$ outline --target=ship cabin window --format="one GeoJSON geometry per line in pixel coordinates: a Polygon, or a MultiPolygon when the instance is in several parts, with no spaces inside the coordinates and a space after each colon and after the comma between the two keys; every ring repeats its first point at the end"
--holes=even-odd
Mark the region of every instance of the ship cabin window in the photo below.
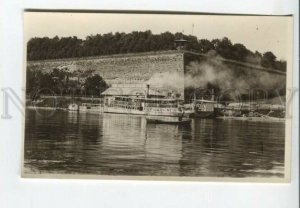
{"type": "Polygon", "coordinates": [[[147,108],[148,107],[165,108],[177,108],[178,104],[178,101],[176,100],[157,100],[153,99],[155,100],[147,100],[145,104],[147,108]]]}

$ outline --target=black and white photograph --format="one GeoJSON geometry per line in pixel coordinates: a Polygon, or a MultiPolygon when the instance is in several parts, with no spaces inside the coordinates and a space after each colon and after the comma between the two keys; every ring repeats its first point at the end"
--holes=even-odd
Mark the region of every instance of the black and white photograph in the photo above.
{"type": "Polygon", "coordinates": [[[293,16],[211,15],[182,13],[104,12],[54,12],[24,11],[24,76],[26,104],[24,129],[22,177],[37,178],[79,178],[149,180],[231,181],[288,182],[290,177],[291,120],[292,116],[290,88],[291,84],[293,16]]]}

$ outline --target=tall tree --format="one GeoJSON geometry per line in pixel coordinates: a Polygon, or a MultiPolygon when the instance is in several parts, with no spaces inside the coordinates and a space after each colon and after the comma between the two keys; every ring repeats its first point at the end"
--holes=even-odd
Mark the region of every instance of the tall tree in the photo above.
{"type": "Polygon", "coordinates": [[[85,92],[86,90],[87,95],[98,96],[100,96],[101,93],[108,88],[108,86],[106,82],[104,80],[100,75],[96,74],[96,75],[87,78],[84,84],[85,92]]]}
{"type": "Polygon", "coordinates": [[[264,67],[270,68],[274,68],[275,66],[276,57],[272,52],[268,51],[269,52],[264,53],[262,57],[261,64],[264,67]]]}
{"type": "Polygon", "coordinates": [[[214,44],[208,40],[206,39],[201,39],[200,41],[199,39],[198,46],[199,44],[199,49],[201,53],[206,53],[211,50],[215,49],[214,46],[214,44]]]}

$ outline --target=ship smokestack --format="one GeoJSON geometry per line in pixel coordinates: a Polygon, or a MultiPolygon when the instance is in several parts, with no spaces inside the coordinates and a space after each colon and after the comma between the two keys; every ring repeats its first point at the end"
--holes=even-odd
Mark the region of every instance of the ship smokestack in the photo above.
{"type": "Polygon", "coordinates": [[[211,100],[214,101],[215,97],[214,93],[214,89],[213,88],[211,92],[212,92],[211,100]]]}
{"type": "Polygon", "coordinates": [[[149,96],[150,85],[148,84],[146,85],[147,89],[146,94],[146,98],[150,97],[149,96]]]}

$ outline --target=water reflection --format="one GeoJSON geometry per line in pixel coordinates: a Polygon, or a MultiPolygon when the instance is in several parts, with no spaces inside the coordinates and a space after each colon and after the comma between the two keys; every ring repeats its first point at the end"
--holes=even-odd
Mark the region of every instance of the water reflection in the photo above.
{"type": "Polygon", "coordinates": [[[68,173],[100,174],[111,175],[150,175],[173,176],[218,176],[241,177],[269,176],[282,177],[284,164],[284,123],[272,123],[209,119],[194,119],[190,128],[186,128],[170,125],[148,124],[143,116],[133,116],[117,114],[96,114],[63,112],[55,113],[51,118],[28,109],[26,114],[25,149],[25,166],[27,172],[68,173]]]}

